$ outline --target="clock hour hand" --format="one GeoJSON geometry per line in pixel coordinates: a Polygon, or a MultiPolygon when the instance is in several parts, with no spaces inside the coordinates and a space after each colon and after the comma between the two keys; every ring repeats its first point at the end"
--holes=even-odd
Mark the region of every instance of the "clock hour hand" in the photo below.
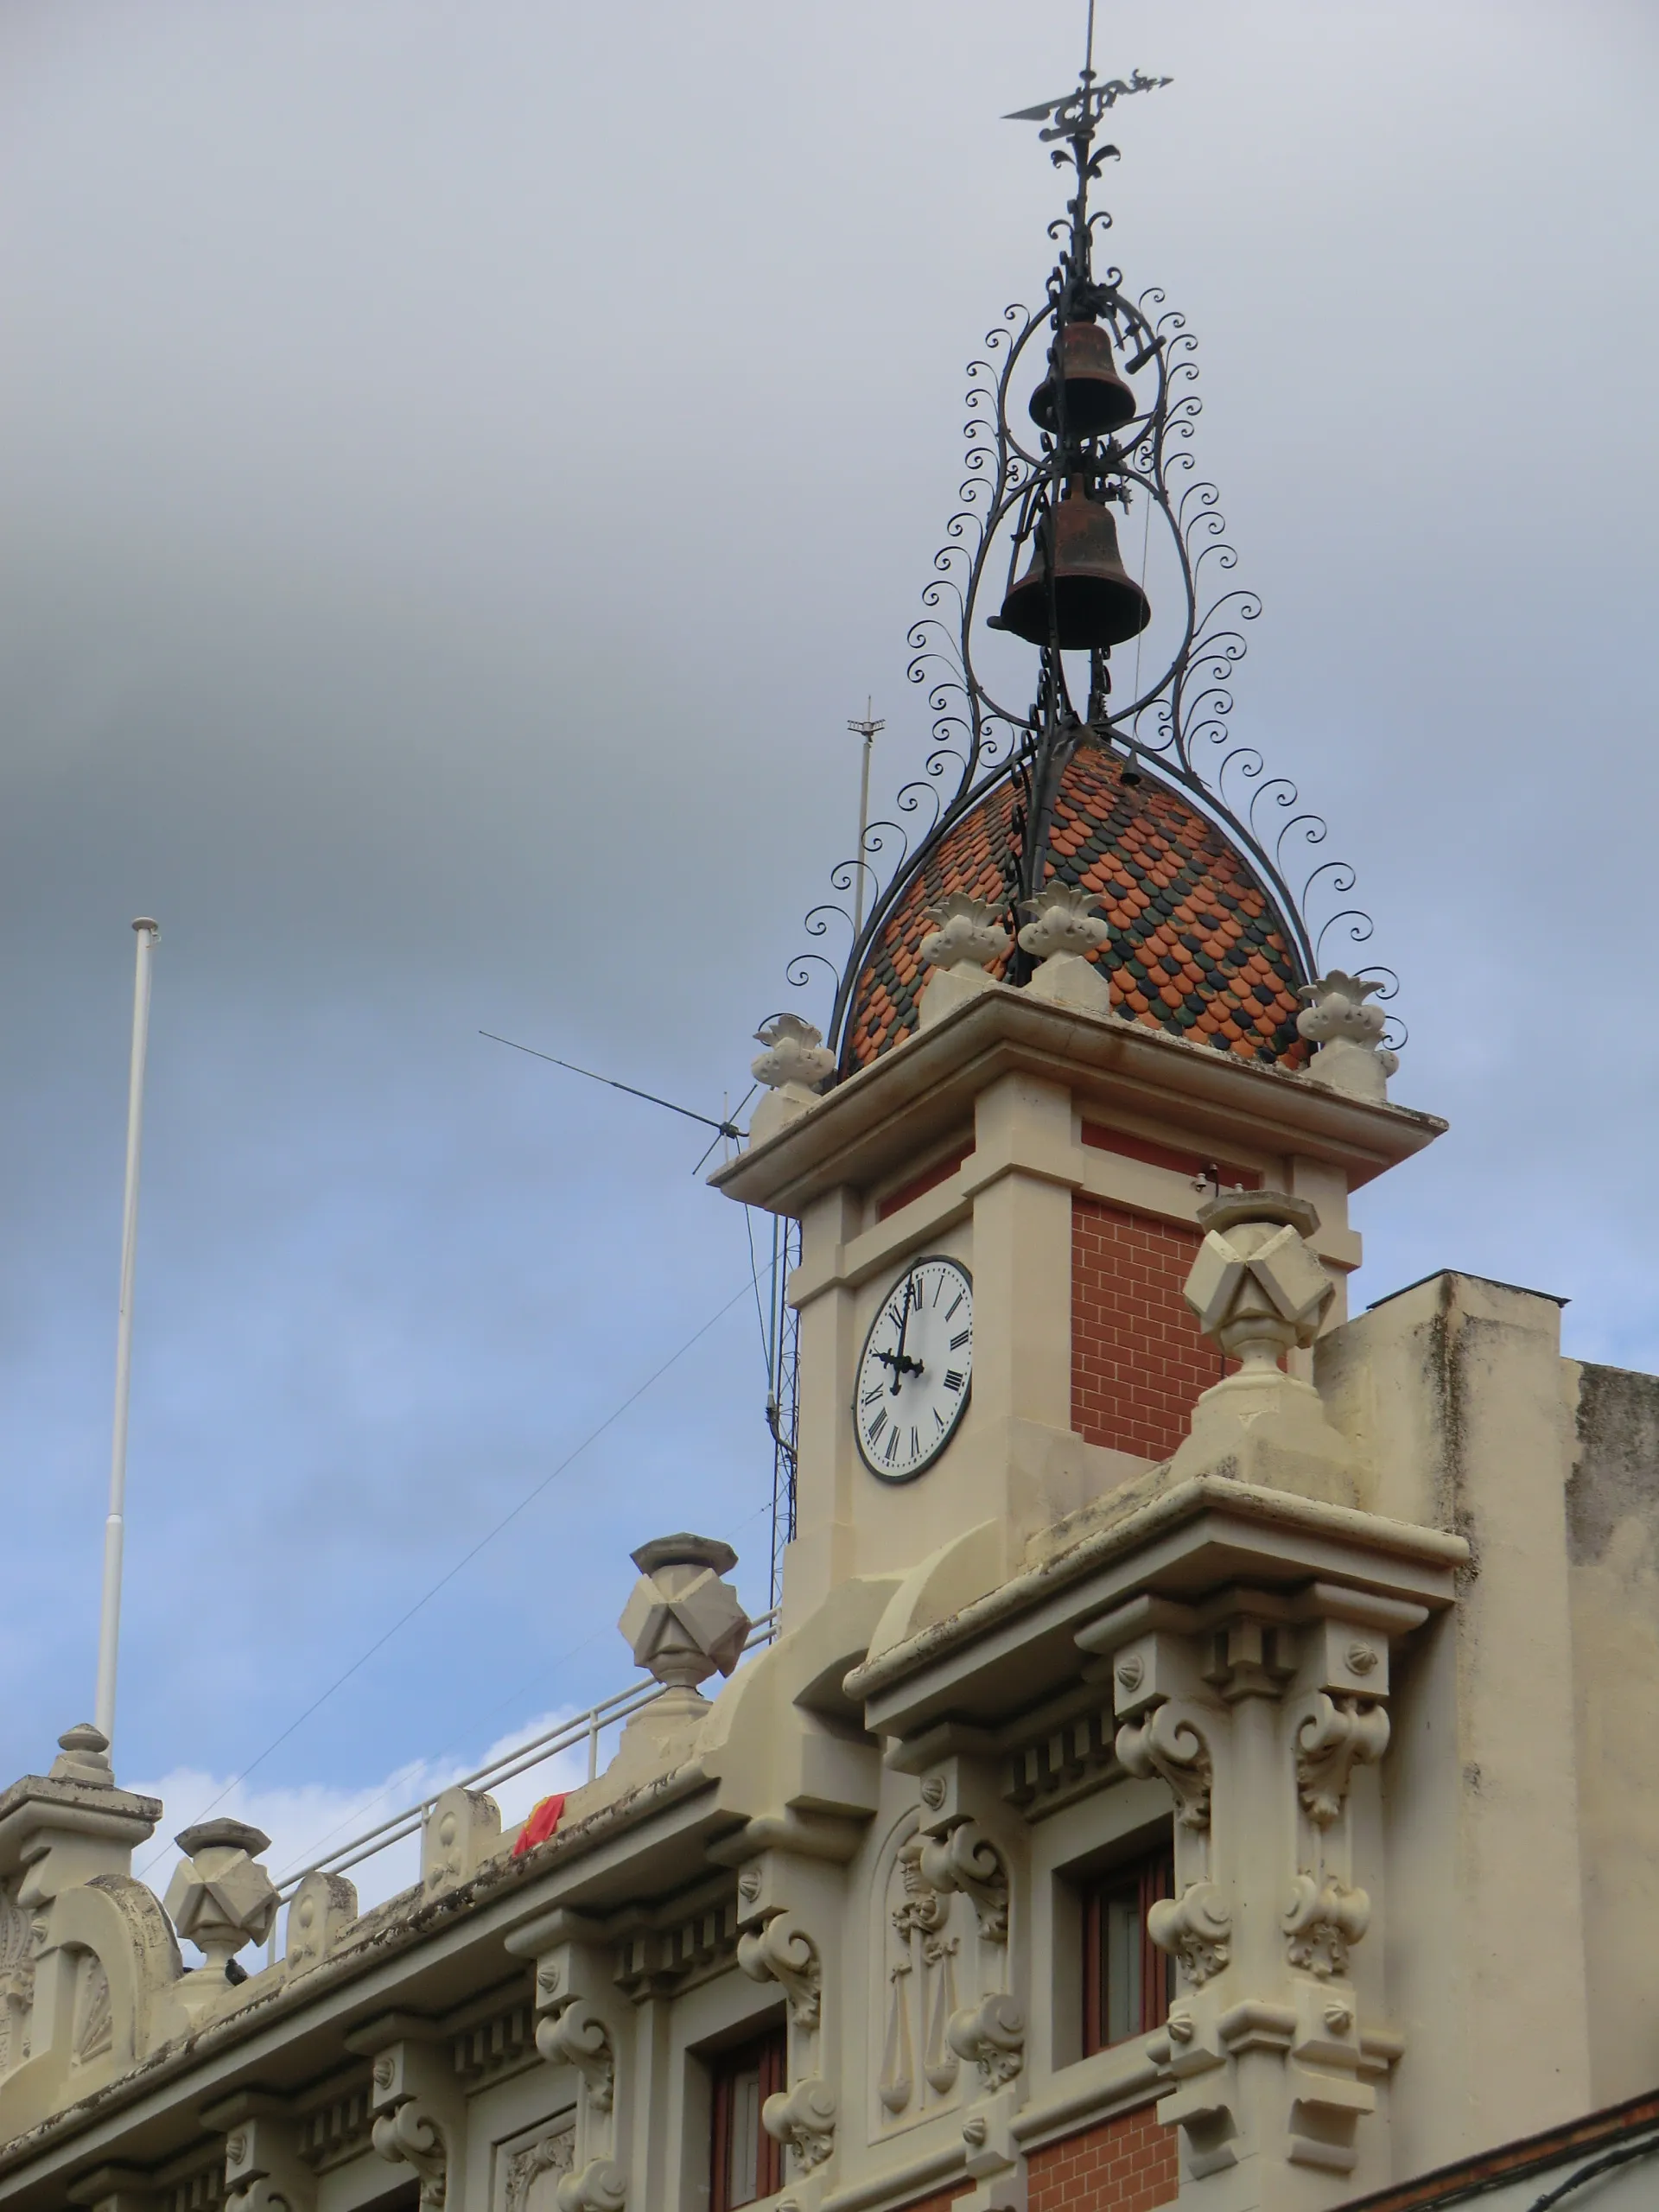
{"type": "Polygon", "coordinates": [[[922,1362],[906,1356],[905,1349],[909,1313],[913,1302],[914,1278],[907,1276],[901,1313],[898,1345],[891,1358],[893,1376],[889,1394],[897,1397],[906,1372],[919,1375],[923,1370],[922,1362]]]}

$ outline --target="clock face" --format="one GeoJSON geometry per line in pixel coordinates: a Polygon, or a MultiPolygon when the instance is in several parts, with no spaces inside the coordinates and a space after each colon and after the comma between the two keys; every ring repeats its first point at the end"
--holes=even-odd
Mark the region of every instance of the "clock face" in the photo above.
{"type": "Polygon", "coordinates": [[[972,1369],[972,1286],[968,1272],[954,1260],[936,1256],[915,1260],[891,1287],[869,1331],[859,1363],[853,1412],[860,1452],[869,1471],[884,1481],[902,1482],[919,1475],[944,1450],[969,1402],[972,1369]]]}

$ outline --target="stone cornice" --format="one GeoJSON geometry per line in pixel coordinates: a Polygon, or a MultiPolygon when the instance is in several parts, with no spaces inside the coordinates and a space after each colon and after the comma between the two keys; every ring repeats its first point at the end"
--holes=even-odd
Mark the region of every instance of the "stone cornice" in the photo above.
{"type": "Polygon", "coordinates": [[[1132,1022],[1069,1011],[1007,986],[994,985],[843,1082],[774,1136],[716,1172],[709,1180],[728,1196],[777,1212],[796,1214],[836,1186],[872,1185],[934,1139],[971,1122],[975,1096],[1003,1074],[1021,1072],[1063,1083],[1090,1109],[1176,1123],[1197,1141],[1224,1146],[1247,1127],[1258,1144],[1337,1165],[1354,1189],[1423,1148],[1448,1126],[1436,1116],[1397,1105],[1365,1103],[1338,1094],[1298,1074],[1238,1059],[1132,1022]]]}
{"type": "Polygon", "coordinates": [[[1321,1577],[1396,1594],[1435,1609],[1452,1602],[1454,1573],[1470,1557],[1465,1540],[1447,1533],[1205,1474],[1140,1499],[1046,1560],[850,1671],[847,1694],[864,1703],[868,1726],[886,1734],[909,1734],[954,1715],[1035,1701],[1077,1669],[1077,1632],[1084,1624],[1135,1593],[1148,1590],[1187,1599],[1229,1580],[1267,1580],[1286,1586],[1321,1577]]]}
{"type": "Polygon", "coordinates": [[[641,1866],[664,1886],[708,1872],[705,1848],[714,1815],[715,1785],[695,1758],[594,1814],[523,1859],[493,1859],[470,1883],[376,1929],[370,1942],[346,1945],[296,1983],[258,1993],[255,1976],[248,2004],[0,2147],[0,2189],[41,2183],[116,2154],[141,2129],[252,2085],[291,2087],[336,2063],[352,2028],[396,2010],[435,2011],[429,1993],[452,1990],[467,1953],[488,1959],[488,1979],[496,1979],[509,1931],[564,1903],[602,1910],[627,1902],[641,1866]],[[181,2099],[179,2084],[188,2076],[192,2086],[181,2099]],[[641,1834],[657,1823],[660,1835],[641,1834]]]}

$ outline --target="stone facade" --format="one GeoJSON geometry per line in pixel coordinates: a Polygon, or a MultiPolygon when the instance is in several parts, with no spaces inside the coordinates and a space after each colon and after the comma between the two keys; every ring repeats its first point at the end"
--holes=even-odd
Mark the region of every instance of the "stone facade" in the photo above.
{"type": "Polygon", "coordinates": [[[806,1089],[715,1184],[802,1222],[800,1511],[778,1640],[747,1661],[723,1548],[683,1535],[641,1546],[624,1630],[662,1688],[547,1840],[516,1855],[490,1800],[454,1790],[428,1811],[420,1885],[365,1914],[340,1876],[319,1870],[290,1898],[276,1960],[242,1980],[231,1958],[272,1909],[257,1830],[193,1830],[167,1904],[208,1955],[187,1970],[163,1905],[129,1871],[162,1808],[118,1789],[96,1731],[70,1730],[53,1770],[0,1794],[0,2204],[129,2212],[333,2212],[416,2204],[464,2212],[706,2212],[724,2203],[709,2145],[748,2125],[727,2054],[765,2047],[771,2085],[750,2100],[782,2168],[772,2212],[1139,2212],[1176,2198],[1203,2212],[1433,2202],[1423,2177],[1609,2105],[1649,2090],[1659,2070],[1659,1761],[1655,1552],[1659,1382],[1563,1360],[1551,1297],[1446,1273],[1344,1320],[1349,1192],[1435,1138],[1433,1117],[988,980],[823,1096],[806,1089]],[[972,1281],[971,1397],[947,1445],[913,1481],[885,1481],[859,1456],[851,1410],[861,1351],[914,1260],[950,1257],[972,1281]],[[1111,1928],[1157,2002],[1122,2032],[1090,2029],[1085,1983],[1121,1968],[1111,1928]],[[1122,1869],[1165,1866],[1151,1905],[1123,1920],[1122,1869]]]}

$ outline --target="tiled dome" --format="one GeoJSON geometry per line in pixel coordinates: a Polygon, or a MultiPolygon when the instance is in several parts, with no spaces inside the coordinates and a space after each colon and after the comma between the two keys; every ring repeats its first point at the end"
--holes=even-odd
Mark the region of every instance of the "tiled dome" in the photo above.
{"type": "MultiPolygon", "coordinates": [[[[1112,974],[1115,1005],[1139,1021],[1248,1058],[1293,1068],[1306,1065],[1309,1048],[1295,1030],[1300,971],[1274,908],[1250,871],[1217,830],[1182,798],[1151,777],[1125,786],[1120,763],[1099,747],[1080,747],[1064,772],[1050,837],[1050,877],[1094,893],[1114,934],[1093,958],[1112,974]]],[[[928,973],[918,948],[930,930],[925,910],[952,891],[989,900],[1001,899],[1013,794],[1005,783],[957,825],[930,855],[892,917],[855,985],[849,1020],[851,1061],[862,1067],[916,1028],[918,997],[928,973]]]]}

